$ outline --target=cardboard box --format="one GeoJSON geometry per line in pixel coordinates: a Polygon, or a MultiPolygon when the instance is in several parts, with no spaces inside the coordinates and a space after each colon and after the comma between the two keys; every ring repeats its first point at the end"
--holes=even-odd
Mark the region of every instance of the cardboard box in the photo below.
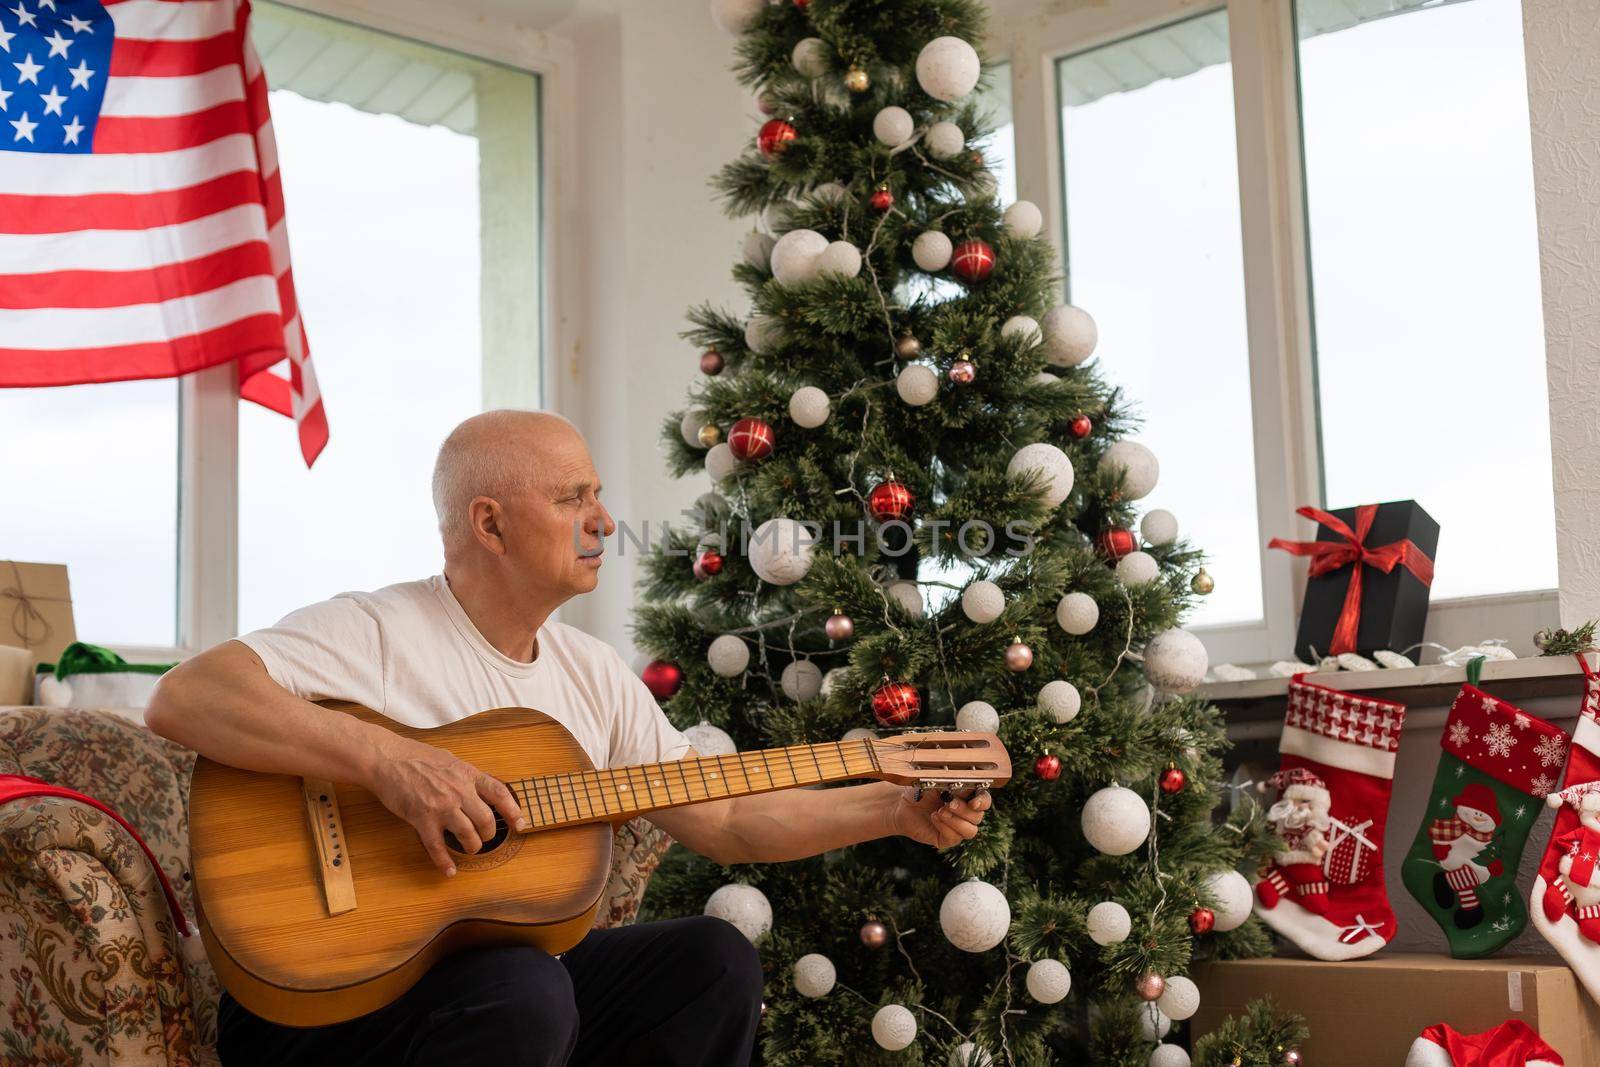
{"type": "Polygon", "coordinates": [[[68,574],[66,565],[0,560],[0,644],[27,649],[36,662],[54,662],[67,646],[76,640],[68,574]]]}
{"type": "Polygon", "coordinates": [[[1528,956],[1467,960],[1424,954],[1395,954],[1335,963],[1301,959],[1255,959],[1196,965],[1192,973],[1202,992],[1201,1008],[1191,1023],[1196,1037],[1213,1031],[1225,1016],[1241,1014],[1247,1003],[1264,996],[1306,1018],[1311,1036],[1302,1048],[1306,1064],[1402,1064],[1415,1038],[1430,1024],[1448,1023],[1465,1033],[1483,1032],[1513,1017],[1536,1029],[1571,1065],[1600,1064],[1600,1010],[1565,964],[1553,958],[1528,956]]]}
{"type": "Polygon", "coordinates": [[[35,680],[35,663],[33,655],[24,649],[0,645],[0,706],[19,705],[28,705],[32,703],[35,680]]]}

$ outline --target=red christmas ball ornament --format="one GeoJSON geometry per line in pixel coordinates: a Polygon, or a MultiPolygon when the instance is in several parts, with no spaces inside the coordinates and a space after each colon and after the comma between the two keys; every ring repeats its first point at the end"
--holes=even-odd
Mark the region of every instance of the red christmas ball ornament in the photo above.
{"type": "Polygon", "coordinates": [[[995,255],[993,249],[986,241],[974,238],[963,241],[955,246],[952,253],[950,268],[957,277],[968,283],[980,282],[989,276],[995,264],[995,255]]]}
{"type": "Polygon", "coordinates": [[[1088,415],[1080,414],[1073,417],[1068,424],[1068,431],[1071,437],[1081,440],[1085,438],[1092,432],[1093,426],[1092,421],[1088,415]]]}
{"type": "Polygon", "coordinates": [[[728,445],[735,458],[742,461],[760,460],[772,455],[776,436],[771,425],[758,418],[748,417],[735,422],[729,433],[728,445]]]}
{"type": "Polygon", "coordinates": [[[793,0],[794,6],[801,10],[805,10],[808,8],[810,0],[793,0]]]}
{"type": "Polygon", "coordinates": [[[880,523],[895,520],[905,520],[914,508],[914,497],[908,488],[902,483],[893,480],[878,484],[869,492],[867,503],[870,516],[880,523]]]}
{"type": "Polygon", "coordinates": [[[1172,795],[1181,791],[1186,783],[1186,776],[1183,770],[1170,764],[1159,776],[1159,786],[1162,792],[1168,795],[1172,795]]]}
{"type": "Polygon", "coordinates": [[[708,376],[718,376],[725,367],[725,361],[721,353],[714,349],[709,349],[700,356],[700,371],[708,376]]]}
{"type": "Polygon", "coordinates": [[[894,197],[887,184],[880,184],[872,193],[869,198],[869,203],[872,208],[880,213],[888,211],[894,205],[894,197]]]}
{"type": "Polygon", "coordinates": [[[670,662],[658,660],[649,663],[641,673],[641,678],[654,697],[659,701],[667,700],[673,696],[681,686],[683,681],[683,673],[680,667],[670,662]]]}
{"type": "Polygon", "coordinates": [[[723,569],[724,559],[720,553],[709,549],[701,552],[694,561],[693,572],[697,579],[704,581],[720,573],[723,569]]]}
{"type": "Polygon", "coordinates": [[[846,641],[854,636],[854,625],[853,620],[850,616],[836,612],[825,621],[824,630],[830,641],[846,641]]]}
{"type": "Polygon", "coordinates": [[[1196,907],[1189,916],[1189,925],[1193,934],[1198,935],[1209,933],[1215,926],[1215,914],[1211,909],[1204,907],[1196,907]]]}
{"type": "Polygon", "coordinates": [[[784,119],[773,118],[764,123],[758,131],[757,146],[762,156],[769,159],[782,152],[798,135],[796,128],[784,119]]]}
{"type": "Polygon", "coordinates": [[[1096,547],[1101,556],[1113,563],[1136,550],[1137,542],[1131,530],[1121,526],[1111,526],[1102,531],[1096,539],[1096,547]]]}
{"type": "Polygon", "coordinates": [[[1061,760],[1053,754],[1046,754],[1039,757],[1035,762],[1034,769],[1036,776],[1045,781],[1055,781],[1061,773],[1061,760]]]}
{"type": "Polygon", "coordinates": [[[970,384],[976,377],[976,367],[972,361],[965,359],[959,359],[952,363],[948,373],[951,380],[958,384],[970,384]]]}
{"type": "Polygon", "coordinates": [[[895,727],[909,724],[919,716],[921,704],[920,695],[914,686],[901,682],[889,682],[879,687],[871,697],[874,716],[879,725],[886,727],[895,727]]]}

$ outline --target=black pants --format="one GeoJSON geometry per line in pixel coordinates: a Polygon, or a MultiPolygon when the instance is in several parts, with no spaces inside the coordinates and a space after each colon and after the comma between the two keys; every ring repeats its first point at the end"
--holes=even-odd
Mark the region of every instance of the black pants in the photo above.
{"type": "Polygon", "coordinates": [[[291,1028],[260,1019],[224,993],[219,1008],[219,1055],[225,1067],[337,1064],[341,1067],[420,1067],[491,1064],[495,1067],[555,1067],[572,1064],[732,1067],[750,1062],[760,1013],[762,973],[757,952],[733,926],[718,918],[696,916],[593,932],[559,959],[529,947],[469,950],[444,958],[400,999],[368,1015],[323,1028],[291,1028]]]}

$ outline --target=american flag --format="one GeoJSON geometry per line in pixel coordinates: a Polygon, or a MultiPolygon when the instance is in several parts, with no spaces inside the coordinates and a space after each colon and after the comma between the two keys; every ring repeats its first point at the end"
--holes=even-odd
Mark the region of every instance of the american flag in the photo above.
{"type": "Polygon", "coordinates": [[[0,387],[42,386],[173,376],[237,360],[241,396],[294,419],[308,466],[326,443],[328,430],[293,287],[282,190],[264,75],[249,38],[249,0],[0,0],[0,387]],[[287,358],[288,379],[268,370],[287,358]]]}

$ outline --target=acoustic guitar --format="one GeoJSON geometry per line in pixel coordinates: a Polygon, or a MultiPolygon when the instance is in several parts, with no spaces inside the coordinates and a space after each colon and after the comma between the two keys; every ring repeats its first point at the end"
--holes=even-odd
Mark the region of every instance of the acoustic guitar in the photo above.
{"type": "Polygon", "coordinates": [[[910,732],[891,738],[831,742],[596,771],[572,734],[544,713],[518,707],[488,711],[433,730],[412,729],[355,704],[333,703],[330,708],[449,751],[508,784],[532,828],[519,833],[496,814],[496,833],[477,853],[467,854],[446,834],[459,873],[448,879],[431,863],[411,827],[359,786],[242,770],[199,758],[190,792],[191,861],[199,925],[207,953],[223,985],[247,1010],[280,1024],[305,1027],[333,1024],[377,1010],[408,990],[442,955],[470,947],[525,943],[556,954],[576,945],[591,928],[608,878],[614,825],[654,810],[793,787],[868,778],[950,791],[1003,785],[1010,777],[1010,757],[994,735],[952,732],[910,732]]]}

